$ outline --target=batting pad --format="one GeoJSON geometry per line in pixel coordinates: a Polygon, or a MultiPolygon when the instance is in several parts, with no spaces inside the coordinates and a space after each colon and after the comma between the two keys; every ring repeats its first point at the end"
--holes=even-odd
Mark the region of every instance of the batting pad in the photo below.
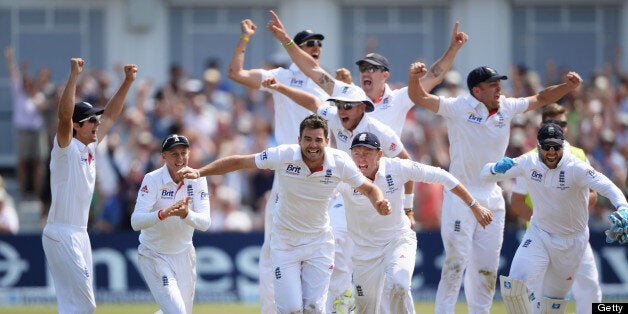
{"type": "Polygon", "coordinates": [[[531,304],[528,295],[528,290],[524,282],[520,280],[511,278],[501,275],[500,276],[500,291],[508,314],[532,314],[531,304]]]}
{"type": "Polygon", "coordinates": [[[540,306],[540,313],[543,314],[561,314],[565,313],[567,304],[567,301],[564,299],[555,299],[544,297],[541,299],[540,306]]]}

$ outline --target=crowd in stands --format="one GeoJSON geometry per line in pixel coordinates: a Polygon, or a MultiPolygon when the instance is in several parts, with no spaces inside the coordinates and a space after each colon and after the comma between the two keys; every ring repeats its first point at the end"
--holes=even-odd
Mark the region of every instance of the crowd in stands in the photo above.
{"type": "MultiPolygon", "coordinates": [[[[248,89],[237,93],[232,87],[236,84],[221,76],[221,70],[217,62],[210,62],[201,77],[190,77],[185,69],[175,64],[171,66],[168,81],[158,86],[149,78],[139,78],[120,119],[104,140],[98,151],[97,184],[92,208],[91,231],[103,233],[131,230],[130,218],[143,175],[162,165],[159,142],[168,134],[175,133],[187,136],[191,143],[189,165],[195,169],[222,156],[256,153],[275,144],[272,133],[272,99],[268,93],[248,89]]],[[[583,87],[558,102],[569,110],[569,142],[585,150],[592,165],[626,190],[626,161],[628,157],[628,74],[622,72],[620,63],[589,74],[583,73],[583,87]]],[[[233,172],[223,176],[208,177],[212,222],[209,232],[246,232],[263,230],[264,205],[273,181],[273,173],[267,169],[233,172]]],[[[447,132],[443,119],[417,106],[408,114],[401,139],[414,160],[447,169],[449,162],[447,132]]],[[[534,94],[545,86],[559,83],[563,71],[550,63],[545,70],[545,77],[540,77],[537,70],[521,65],[511,66],[503,94],[514,97],[534,94]]],[[[438,230],[442,198],[442,187],[416,183],[415,200],[417,230],[438,230]]],[[[90,102],[96,107],[103,107],[118,78],[110,77],[104,70],[92,69],[82,75],[77,90],[77,98],[90,102]]],[[[540,120],[540,111],[523,115],[513,124],[507,156],[515,157],[534,148],[540,120]]],[[[38,96],[46,99],[40,112],[50,144],[56,129],[56,108],[61,92],[43,73],[39,79],[24,77],[35,84],[38,96]]],[[[466,73],[451,71],[433,93],[452,97],[467,92],[465,83],[466,73]]],[[[600,195],[598,204],[591,209],[591,232],[607,230],[610,204],[600,195]]],[[[42,220],[51,202],[47,177],[41,192],[34,197],[43,203],[42,220]]],[[[506,229],[525,228],[524,222],[507,213],[506,229]]],[[[19,211],[19,201],[26,196],[18,195],[16,204],[19,211]]],[[[506,194],[510,190],[507,183],[503,186],[506,194]]],[[[270,69],[278,64],[268,64],[270,69]]]]}

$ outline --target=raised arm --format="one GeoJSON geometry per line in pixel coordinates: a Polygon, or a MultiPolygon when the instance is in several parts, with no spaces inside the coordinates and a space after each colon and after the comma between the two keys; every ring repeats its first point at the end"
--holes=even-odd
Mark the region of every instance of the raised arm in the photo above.
{"type": "Polygon", "coordinates": [[[334,78],[316,63],[316,61],[309,55],[297,46],[292,39],[288,35],[284,27],[275,12],[271,10],[270,13],[272,18],[267,25],[267,29],[280,41],[293,61],[299,68],[305,74],[330,95],[332,94],[335,82],[334,78]]]}
{"type": "Polygon", "coordinates": [[[5,48],[4,53],[5,62],[7,67],[8,72],[10,76],[11,80],[15,81],[21,79],[21,74],[19,69],[16,63],[14,55],[14,51],[13,47],[9,46],[10,47],[5,48]]]}
{"type": "Polygon", "coordinates": [[[137,65],[133,64],[127,64],[124,68],[125,77],[120,87],[104,108],[104,112],[101,119],[101,123],[98,129],[98,142],[100,143],[113,125],[120,114],[124,105],[127,94],[134,80],[135,80],[138,69],[137,65]]]}
{"type": "Polygon", "coordinates": [[[74,109],[76,86],[79,74],[82,72],[85,61],[80,58],[72,58],[70,61],[70,73],[60,99],[58,109],[58,118],[57,137],[58,145],[63,148],[69,145],[73,136],[73,124],[72,117],[74,109]]]}
{"type": "Polygon", "coordinates": [[[240,23],[241,29],[241,35],[232,55],[231,61],[229,66],[228,77],[232,80],[252,89],[259,89],[262,76],[262,73],[260,69],[256,69],[246,70],[243,68],[244,64],[245,52],[246,47],[251,38],[254,34],[257,27],[250,19],[245,19],[240,23]]]}
{"type": "Polygon", "coordinates": [[[557,101],[568,93],[574,90],[580,86],[582,82],[582,80],[578,73],[574,72],[569,72],[564,76],[562,84],[554,85],[548,87],[544,89],[537,94],[532,96],[527,97],[529,102],[529,106],[526,112],[534,110],[546,105],[557,101]]]}
{"type": "Polygon", "coordinates": [[[421,81],[421,77],[423,77],[427,70],[425,64],[419,62],[415,62],[410,65],[408,73],[408,93],[409,97],[415,104],[420,106],[435,113],[439,111],[439,103],[440,101],[438,96],[431,94],[429,94],[423,86],[421,81]]]}
{"type": "Polygon", "coordinates": [[[382,191],[374,184],[370,181],[366,180],[363,184],[355,188],[359,191],[359,192],[368,197],[374,207],[380,215],[389,215],[391,212],[391,206],[388,200],[384,198],[382,191]]]}
{"type": "Polygon", "coordinates": [[[456,22],[453,31],[449,46],[444,55],[433,64],[432,65],[426,75],[420,78],[421,84],[426,91],[431,91],[436,86],[442,82],[446,74],[450,69],[460,48],[467,42],[469,37],[466,33],[458,31],[460,22],[456,22]]]}
{"type": "Polygon", "coordinates": [[[299,105],[312,112],[316,113],[318,108],[323,104],[313,95],[304,91],[293,88],[285,85],[276,81],[274,77],[269,77],[262,82],[262,86],[269,89],[275,90],[283,94],[288,97],[292,100],[299,105]]]}

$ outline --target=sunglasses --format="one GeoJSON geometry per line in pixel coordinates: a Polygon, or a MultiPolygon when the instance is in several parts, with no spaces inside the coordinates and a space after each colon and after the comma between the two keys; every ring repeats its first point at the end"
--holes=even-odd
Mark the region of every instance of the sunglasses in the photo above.
{"type": "Polygon", "coordinates": [[[320,40],[309,40],[305,42],[304,42],[299,45],[301,47],[303,46],[312,47],[316,45],[319,47],[322,47],[322,41],[320,40]]]}
{"type": "Polygon", "coordinates": [[[385,71],[389,70],[384,66],[380,66],[369,64],[361,64],[360,66],[359,64],[359,69],[360,73],[367,71],[370,73],[373,73],[379,70],[385,71]]]}
{"type": "Polygon", "coordinates": [[[546,120],[548,121],[544,121],[543,124],[553,123],[558,125],[562,128],[565,128],[563,127],[567,126],[567,121],[557,120],[546,120]]]}
{"type": "Polygon", "coordinates": [[[559,144],[543,144],[539,146],[541,147],[541,149],[545,151],[549,151],[552,149],[554,149],[554,151],[558,151],[562,149],[563,147],[563,145],[559,144]]]}
{"type": "Polygon", "coordinates": [[[84,122],[96,123],[100,121],[100,116],[98,116],[94,115],[83,119],[79,121],[79,123],[84,122]]]}
{"type": "Polygon", "coordinates": [[[361,102],[354,103],[350,102],[338,101],[334,101],[335,105],[338,109],[351,110],[353,107],[358,106],[362,104],[361,102]]]}

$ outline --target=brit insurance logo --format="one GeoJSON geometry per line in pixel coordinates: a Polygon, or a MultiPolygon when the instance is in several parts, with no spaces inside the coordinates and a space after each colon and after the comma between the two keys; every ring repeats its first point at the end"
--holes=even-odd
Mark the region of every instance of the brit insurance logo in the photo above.
{"type": "Polygon", "coordinates": [[[292,163],[288,163],[285,170],[285,173],[289,175],[296,175],[296,176],[300,175],[301,167],[299,166],[297,166],[292,163]]]}
{"type": "Polygon", "coordinates": [[[530,175],[530,179],[537,182],[542,182],[543,178],[543,174],[540,170],[536,169],[531,169],[530,175]]]}
{"type": "Polygon", "coordinates": [[[341,141],[343,142],[347,142],[349,139],[349,137],[346,133],[345,135],[341,129],[338,129],[337,131],[337,135],[336,139],[341,141]]]}
{"type": "Polygon", "coordinates": [[[268,158],[268,154],[266,150],[262,151],[259,155],[260,160],[267,160],[268,158]]]}
{"type": "Polygon", "coordinates": [[[305,81],[301,79],[298,79],[293,77],[290,81],[290,86],[295,87],[302,88],[304,85],[305,81]]]}
{"type": "Polygon", "coordinates": [[[479,116],[475,115],[475,113],[474,112],[470,112],[468,113],[467,122],[478,124],[482,123],[483,118],[479,116]]]}
{"type": "Polygon", "coordinates": [[[162,188],[160,189],[161,193],[160,192],[161,199],[174,199],[174,192],[173,190],[169,190],[166,188],[162,188]]]}

